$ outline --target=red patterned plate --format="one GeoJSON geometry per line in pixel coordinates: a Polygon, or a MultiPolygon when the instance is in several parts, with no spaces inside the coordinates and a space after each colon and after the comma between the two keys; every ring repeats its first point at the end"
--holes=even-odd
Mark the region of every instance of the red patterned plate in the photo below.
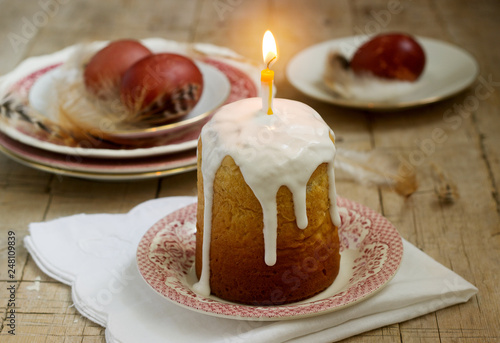
{"type": "Polygon", "coordinates": [[[403,254],[403,246],[401,237],[393,225],[386,219],[375,211],[347,199],[338,197],[338,203],[342,222],[339,232],[341,244],[341,265],[339,275],[332,285],[325,291],[309,299],[296,303],[278,306],[250,306],[228,302],[213,296],[207,297],[200,296],[193,291],[193,285],[197,280],[194,270],[195,242],[196,204],[190,205],[166,216],[149,229],[140,241],[137,252],[137,261],[140,272],[147,284],[164,297],[184,307],[206,314],[234,319],[253,320],[285,320],[318,315],[337,310],[363,300],[377,292],[392,279],[399,267],[403,254]]]}
{"type": "Polygon", "coordinates": [[[195,149],[188,150],[166,155],[129,159],[111,159],[89,158],[81,156],[59,154],[25,145],[0,133],[0,151],[5,152],[7,156],[16,157],[27,165],[35,168],[39,165],[54,169],[54,173],[58,170],[65,171],[73,171],[85,173],[114,174],[121,175],[134,173],[153,173],[164,170],[168,170],[190,166],[196,166],[197,158],[195,149]]]}
{"type": "MultiPolygon", "coordinates": [[[[81,46],[73,45],[55,53],[28,58],[9,73],[0,77],[0,132],[26,145],[52,152],[69,155],[110,159],[138,158],[168,154],[195,148],[201,128],[210,117],[203,114],[192,118],[186,117],[178,122],[163,126],[162,135],[150,137],[148,133],[155,130],[145,130],[136,137],[141,136],[140,140],[105,140],[76,140],[58,134],[61,124],[49,115],[30,116],[28,108],[32,107],[29,103],[29,99],[44,103],[53,90],[49,76],[57,71],[59,66],[70,58],[81,46]],[[15,95],[16,99],[23,101],[19,104],[11,103],[9,95],[15,95]],[[33,96],[32,89],[38,89],[37,96],[33,96]],[[45,120],[51,119],[49,126],[45,120]]],[[[154,52],[173,52],[183,54],[192,54],[197,61],[204,65],[207,70],[212,70],[207,75],[212,76],[211,81],[217,75],[218,82],[210,82],[212,95],[219,92],[223,83],[229,82],[229,94],[224,93],[222,98],[227,103],[249,97],[257,96],[260,83],[259,76],[259,69],[229,49],[202,43],[191,44],[155,38],[151,38],[141,41],[154,52]]],[[[107,42],[92,42],[96,49],[101,47],[107,42]]],[[[101,136],[98,130],[97,138],[101,136]]]]}

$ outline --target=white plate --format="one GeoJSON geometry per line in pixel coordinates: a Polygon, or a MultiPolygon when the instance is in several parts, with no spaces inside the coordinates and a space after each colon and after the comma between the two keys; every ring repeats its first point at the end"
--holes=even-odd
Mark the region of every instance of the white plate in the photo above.
{"type": "MultiPolygon", "coordinates": [[[[226,76],[218,69],[205,63],[197,62],[197,65],[202,73],[204,82],[202,95],[199,101],[190,113],[183,117],[177,120],[164,125],[148,128],[105,131],[106,135],[126,139],[138,139],[151,138],[156,136],[169,134],[175,131],[183,129],[204,119],[214,110],[222,105],[226,100],[230,94],[231,86],[226,76]]],[[[46,73],[37,80],[30,89],[28,98],[31,106],[40,113],[50,119],[57,122],[57,118],[55,113],[51,113],[51,109],[58,108],[52,104],[57,103],[57,96],[54,85],[57,79],[65,79],[64,71],[60,68],[54,68],[46,73]]]]}
{"type": "Polygon", "coordinates": [[[139,270],[147,284],[166,299],[191,310],[214,316],[246,320],[286,320],[314,316],[344,308],[367,298],[383,288],[392,278],[398,270],[403,254],[403,246],[401,237],[393,225],[377,212],[347,199],[338,197],[339,210],[341,217],[341,226],[339,230],[341,261],[339,275],[330,287],[316,296],[300,302],[277,306],[254,306],[232,303],[213,296],[205,297],[194,292],[193,285],[197,280],[194,269],[195,249],[196,213],[197,205],[193,204],[167,215],[147,231],[139,243],[137,251],[137,262],[139,270]]]}
{"type": "MultiPolygon", "coordinates": [[[[368,110],[394,110],[422,105],[438,101],[451,96],[463,90],[472,84],[478,75],[479,69],[477,62],[468,52],[451,44],[433,39],[420,37],[415,37],[423,47],[426,55],[426,65],[423,73],[419,79],[408,87],[394,99],[377,100],[358,98],[343,98],[330,91],[323,83],[323,75],[327,56],[332,51],[338,51],[350,59],[358,47],[369,38],[360,36],[354,36],[324,42],[310,47],[302,51],[292,58],[287,67],[287,77],[293,86],[305,94],[316,99],[337,105],[368,110]]],[[[382,83],[379,87],[385,87],[382,83]]]]}

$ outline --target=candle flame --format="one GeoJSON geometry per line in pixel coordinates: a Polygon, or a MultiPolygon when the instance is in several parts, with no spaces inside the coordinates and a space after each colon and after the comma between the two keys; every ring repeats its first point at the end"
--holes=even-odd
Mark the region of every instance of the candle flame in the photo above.
{"type": "Polygon", "coordinates": [[[277,59],[277,47],[276,42],[272,33],[268,30],[264,34],[262,47],[263,55],[263,59],[265,64],[269,67],[269,65],[273,60],[277,59]]]}

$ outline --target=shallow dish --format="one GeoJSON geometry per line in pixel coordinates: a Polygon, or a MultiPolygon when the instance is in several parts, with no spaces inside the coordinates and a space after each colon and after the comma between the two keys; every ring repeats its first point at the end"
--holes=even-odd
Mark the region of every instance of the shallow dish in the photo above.
{"type": "MultiPolygon", "coordinates": [[[[463,49],[448,43],[428,38],[416,37],[426,53],[426,66],[418,81],[406,84],[403,91],[399,91],[395,97],[377,100],[363,98],[363,94],[353,98],[345,98],[337,95],[326,87],[323,82],[323,77],[327,56],[332,51],[338,51],[350,60],[356,50],[368,37],[354,36],[324,42],[310,47],[302,51],[293,57],[287,66],[287,77],[293,86],[305,94],[315,99],[341,106],[375,111],[396,110],[432,103],[449,97],[465,89],[473,83],[479,74],[479,67],[473,56],[463,49]]],[[[395,89],[389,83],[385,84],[381,83],[379,87],[388,87],[388,93],[395,89]]]]}
{"type": "MultiPolygon", "coordinates": [[[[185,116],[168,124],[146,128],[116,128],[105,132],[106,135],[124,139],[142,139],[165,135],[184,129],[203,120],[226,101],[230,93],[231,86],[226,76],[218,69],[205,63],[196,62],[203,76],[204,83],[202,95],[199,101],[193,109],[185,116]]],[[[50,70],[35,81],[29,92],[28,98],[30,105],[42,115],[56,122],[57,122],[57,114],[51,111],[57,101],[57,94],[54,90],[56,81],[58,79],[64,78],[64,71],[60,68],[55,68],[50,70]]]]}
{"type": "Polygon", "coordinates": [[[168,215],[148,230],[139,243],[137,251],[137,262],[139,270],[147,284],[166,299],[189,309],[209,315],[242,320],[285,320],[313,316],[341,309],[367,298],[381,289],[392,279],[399,267],[403,254],[402,239],[392,224],[376,212],[352,201],[338,197],[342,224],[339,231],[341,246],[341,265],[338,277],[328,289],[313,297],[298,303],[276,306],[250,306],[228,302],[212,296],[206,298],[193,292],[193,285],[197,280],[194,270],[195,242],[196,204],[190,205],[168,215]]]}

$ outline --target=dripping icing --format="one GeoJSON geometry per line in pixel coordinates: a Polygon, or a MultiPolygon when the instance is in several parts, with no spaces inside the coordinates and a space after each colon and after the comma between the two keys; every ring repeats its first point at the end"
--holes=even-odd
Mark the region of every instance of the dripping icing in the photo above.
{"type": "Polygon", "coordinates": [[[317,112],[310,107],[300,102],[283,99],[274,99],[274,115],[268,115],[262,110],[261,98],[249,98],[223,106],[204,127],[201,132],[202,150],[201,169],[203,177],[204,203],[204,227],[202,259],[202,270],[199,282],[194,285],[194,290],[205,297],[210,295],[209,277],[210,273],[209,256],[210,250],[213,196],[213,184],[215,175],[225,156],[231,156],[240,169],[245,181],[252,190],[262,207],[264,224],[265,263],[270,266],[276,264],[277,218],[276,194],[281,186],[287,186],[293,195],[294,210],[298,227],[304,230],[307,226],[306,199],[306,185],[311,175],[320,164],[328,163],[330,214],[334,226],[340,226],[340,217],[337,210],[333,163],[335,155],[335,147],[332,141],[333,133],[317,112]]]}

